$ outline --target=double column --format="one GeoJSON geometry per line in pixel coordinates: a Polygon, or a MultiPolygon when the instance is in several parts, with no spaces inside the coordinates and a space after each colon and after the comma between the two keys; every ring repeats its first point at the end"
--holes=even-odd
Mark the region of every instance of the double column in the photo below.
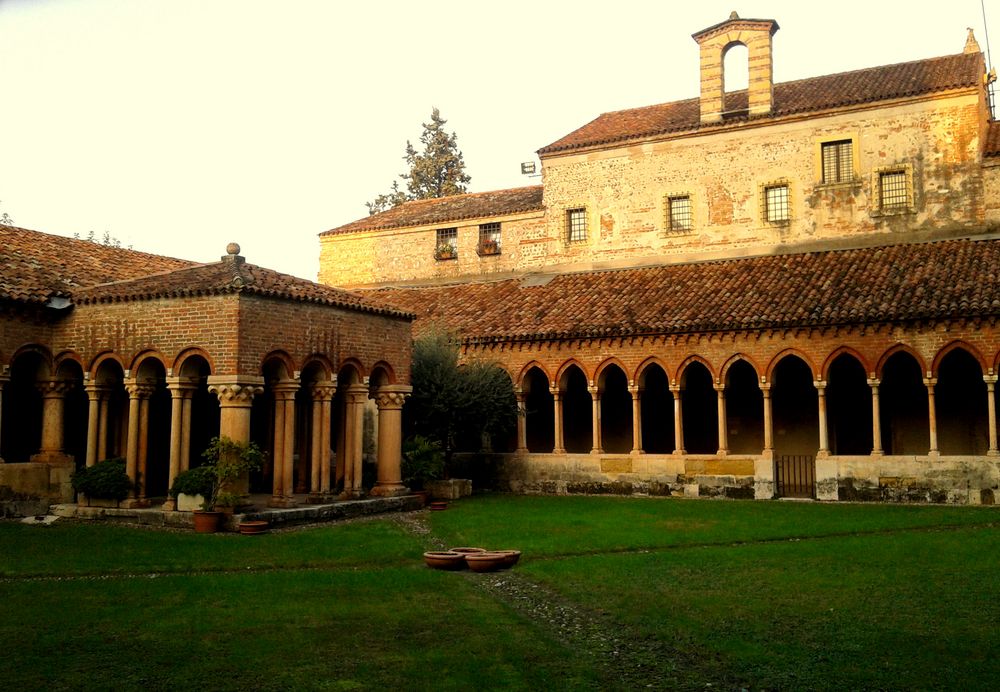
{"type": "MultiPolygon", "coordinates": [[[[9,366],[4,365],[0,367],[0,430],[2,430],[2,411],[3,391],[4,387],[9,381],[9,366]]],[[[0,456],[0,464],[4,463],[2,456],[0,456]]]]}
{"type": "Polygon", "coordinates": [[[368,387],[360,382],[348,386],[345,391],[344,457],[343,471],[344,475],[344,484],[341,499],[356,499],[362,496],[363,431],[364,413],[365,402],[368,397],[368,387]]]}
{"type": "Polygon", "coordinates": [[[331,489],[331,423],[332,401],[336,393],[336,385],[331,382],[315,382],[310,389],[312,401],[310,502],[321,502],[329,496],[331,489]]]}
{"type": "Polygon", "coordinates": [[[411,386],[392,385],[379,388],[374,397],[378,408],[378,438],[377,483],[370,494],[374,496],[394,496],[406,494],[408,490],[403,484],[401,478],[402,407],[406,398],[413,391],[411,386]]]}
{"type": "Polygon", "coordinates": [[[126,473],[134,485],[124,506],[131,507],[145,506],[146,476],[146,467],[148,451],[149,398],[155,391],[155,383],[132,379],[126,381],[125,388],[129,398],[129,411],[126,450],[126,473]]]}
{"type": "Polygon", "coordinates": [[[274,507],[291,507],[296,505],[293,496],[295,433],[295,396],[300,384],[295,380],[281,380],[270,387],[274,396],[273,471],[272,497],[268,505],[274,507]]]}
{"type": "MultiPolygon", "coordinates": [[[[171,426],[168,488],[172,487],[175,480],[179,474],[188,470],[190,466],[190,439],[192,400],[197,386],[194,382],[178,377],[167,377],[167,387],[171,395],[171,426]]],[[[169,496],[162,506],[164,510],[176,510],[176,499],[169,496]]]]}

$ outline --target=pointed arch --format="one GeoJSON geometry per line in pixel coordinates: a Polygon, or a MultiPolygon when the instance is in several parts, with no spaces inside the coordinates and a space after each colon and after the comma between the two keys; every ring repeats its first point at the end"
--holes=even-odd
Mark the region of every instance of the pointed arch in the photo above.
{"type": "Polygon", "coordinates": [[[786,348],[775,355],[768,364],[765,375],[768,381],[773,383],[775,370],[781,361],[792,356],[796,357],[803,361],[812,374],[812,379],[815,380],[819,372],[813,360],[805,353],[799,349],[795,348],[786,348]]]}
{"type": "Polygon", "coordinates": [[[587,370],[581,362],[575,358],[570,358],[563,363],[558,369],[554,383],[555,386],[561,389],[563,385],[563,380],[567,373],[573,368],[577,368],[583,375],[586,380],[588,385],[592,382],[587,370]]]}
{"type": "Polygon", "coordinates": [[[935,356],[931,366],[931,377],[937,377],[942,360],[953,350],[960,349],[965,351],[978,362],[984,375],[987,373],[989,367],[986,360],[980,351],[976,347],[961,339],[957,339],[948,343],[939,350],[935,356]]]}
{"type": "Polygon", "coordinates": [[[744,362],[752,368],[758,380],[758,386],[761,374],[761,370],[753,358],[746,354],[740,353],[736,353],[729,357],[724,363],[719,372],[719,382],[723,384],[727,384],[727,379],[731,368],[738,362],[744,362]]]}
{"type": "Polygon", "coordinates": [[[635,383],[640,385],[644,382],[647,371],[650,367],[655,365],[659,367],[669,379],[669,370],[666,363],[658,356],[651,356],[643,360],[635,370],[632,378],[635,383]]]}
{"type": "Polygon", "coordinates": [[[893,355],[903,352],[908,354],[914,358],[920,369],[921,373],[927,373],[927,368],[926,364],[920,353],[907,344],[897,343],[885,351],[880,357],[876,365],[875,372],[877,378],[882,379],[884,368],[886,363],[893,355]]]}
{"type": "Polygon", "coordinates": [[[602,379],[608,369],[613,366],[617,367],[622,373],[628,383],[628,370],[619,358],[615,356],[611,356],[600,363],[595,370],[593,382],[600,387],[602,379]]]}
{"type": "Polygon", "coordinates": [[[537,360],[532,360],[522,367],[515,380],[516,387],[520,390],[524,390],[525,381],[532,369],[536,369],[544,375],[550,388],[553,384],[553,380],[546,366],[537,360]]]}
{"type": "Polygon", "coordinates": [[[694,363],[698,363],[705,367],[714,382],[718,381],[716,371],[713,365],[705,358],[697,354],[691,354],[682,360],[678,366],[675,377],[673,379],[674,384],[681,382],[686,370],[694,363]]]}
{"type": "Polygon", "coordinates": [[[866,373],[873,372],[867,358],[857,350],[849,346],[840,346],[830,353],[824,361],[821,367],[819,376],[823,381],[828,381],[830,368],[834,361],[841,356],[849,356],[856,360],[866,373]]]}

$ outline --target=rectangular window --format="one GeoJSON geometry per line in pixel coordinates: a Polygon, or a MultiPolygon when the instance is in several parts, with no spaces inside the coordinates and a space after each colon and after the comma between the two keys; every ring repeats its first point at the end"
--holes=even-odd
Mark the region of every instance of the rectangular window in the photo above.
{"type": "Polygon", "coordinates": [[[790,203],[789,186],[785,184],[766,186],[764,190],[765,214],[766,221],[770,223],[787,223],[790,219],[790,203]]]}
{"type": "Polygon", "coordinates": [[[575,208],[566,211],[567,235],[567,240],[572,243],[585,241],[587,237],[586,208],[575,208]]]}
{"type": "Polygon", "coordinates": [[[905,170],[880,172],[878,178],[880,201],[880,211],[887,212],[905,210],[909,208],[907,183],[907,175],[905,170]]]}
{"type": "Polygon", "coordinates": [[[500,254],[501,226],[499,222],[480,224],[479,231],[478,254],[482,256],[500,254]]]}
{"type": "Polygon", "coordinates": [[[832,142],[822,143],[822,182],[826,184],[850,182],[854,178],[852,157],[853,148],[851,139],[832,142]]]}
{"type": "Polygon", "coordinates": [[[686,232],[692,230],[693,224],[691,198],[687,195],[681,196],[668,197],[668,227],[670,231],[677,232],[686,232]]]}
{"type": "Polygon", "coordinates": [[[444,229],[437,229],[436,234],[435,259],[440,260],[457,259],[457,228],[446,228],[444,229]]]}

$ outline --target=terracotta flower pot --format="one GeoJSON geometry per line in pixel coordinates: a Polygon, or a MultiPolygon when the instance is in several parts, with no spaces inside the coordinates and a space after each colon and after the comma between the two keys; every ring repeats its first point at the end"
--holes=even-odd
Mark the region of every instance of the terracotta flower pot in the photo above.
{"type": "Polygon", "coordinates": [[[269,525],[267,521],[259,520],[251,520],[249,521],[244,521],[239,524],[239,532],[243,535],[260,535],[268,532],[269,528],[269,525]]]}
{"type": "Polygon", "coordinates": [[[472,554],[483,553],[487,552],[486,549],[477,547],[456,547],[451,549],[450,547],[449,552],[459,553],[464,555],[467,554],[472,554]]]}
{"type": "Polygon", "coordinates": [[[425,563],[430,567],[435,569],[450,570],[458,570],[466,568],[465,558],[463,554],[451,551],[430,551],[423,554],[425,563]]]}
{"type": "Polygon", "coordinates": [[[442,511],[447,509],[448,505],[448,501],[432,501],[429,506],[430,510],[435,511],[442,511]]]}
{"type": "Polygon", "coordinates": [[[471,570],[475,572],[491,572],[508,566],[507,562],[509,558],[508,554],[503,552],[485,552],[479,553],[465,554],[465,559],[466,563],[471,570]]]}
{"type": "Polygon", "coordinates": [[[505,566],[507,568],[512,567],[517,564],[521,556],[521,550],[500,550],[495,552],[503,553],[506,557],[505,566]]]}
{"type": "Polygon", "coordinates": [[[213,533],[218,532],[223,513],[214,511],[206,511],[200,510],[193,512],[194,528],[196,533],[213,533]]]}

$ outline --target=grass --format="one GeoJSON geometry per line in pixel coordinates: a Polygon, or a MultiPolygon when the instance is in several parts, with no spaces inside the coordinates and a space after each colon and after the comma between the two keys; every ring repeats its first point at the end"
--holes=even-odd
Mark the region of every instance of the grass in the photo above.
{"type": "MultiPolygon", "coordinates": [[[[654,642],[668,677],[653,679],[655,686],[727,689],[988,689],[1000,677],[997,592],[1000,585],[1000,536],[997,509],[970,507],[851,505],[614,498],[486,496],[454,503],[449,511],[429,514],[432,532],[447,543],[521,548],[525,556],[515,573],[629,642],[654,642]]],[[[98,524],[61,523],[41,528],[0,521],[0,600],[4,605],[0,636],[8,644],[0,663],[0,679],[8,689],[162,689],[198,686],[212,689],[537,688],[594,689],[620,685],[606,659],[565,639],[545,619],[521,610],[480,588],[482,577],[426,570],[419,561],[422,541],[388,518],[253,538],[169,533],[98,524]]]]}

